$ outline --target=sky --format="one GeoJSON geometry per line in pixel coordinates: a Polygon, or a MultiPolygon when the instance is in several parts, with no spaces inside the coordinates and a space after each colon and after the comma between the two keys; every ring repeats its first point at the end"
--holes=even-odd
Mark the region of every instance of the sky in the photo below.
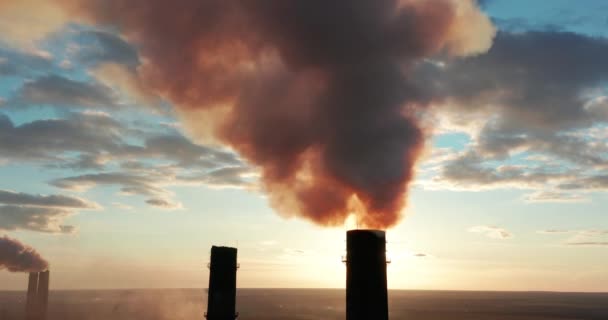
{"type": "MultiPolygon", "coordinates": [[[[417,30],[365,29],[368,20],[358,18],[363,1],[352,8],[300,7],[293,19],[281,19],[272,8],[255,8],[247,29],[232,20],[241,17],[209,0],[203,8],[189,8],[193,2],[153,2],[148,11],[140,2],[58,1],[0,0],[0,167],[0,234],[32,247],[50,264],[52,289],[131,288],[206,288],[211,245],[237,246],[239,253],[238,287],[311,288],[344,288],[345,231],[362,225],[387,229],[389,287],[394,289],[608,291],[608,85],[608,3],[604,1],[537,0],[435,1],[456,8],[449,18],[437,13],[447,11],[405,0],[402,8],[389,6],[361,12],[373,22],[399,9],[417,30]]],[[[27,275],[0,269],[0,289],[25,290],[27,275]]]]}

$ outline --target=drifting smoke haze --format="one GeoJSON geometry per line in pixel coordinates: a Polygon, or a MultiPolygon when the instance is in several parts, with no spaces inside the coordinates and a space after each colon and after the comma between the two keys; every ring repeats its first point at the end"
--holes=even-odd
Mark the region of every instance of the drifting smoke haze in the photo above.
{"type": "Polygon", "coordinates": [[[407,72],[415,62],[437,54],[463,56],[481,53],[489,48],[495,33],[494,27],[473,1],[439,0],[364,0],[342,1],[308,0],[194,0],[168,1],[118,0],[66,0],[66,7],[89,22],[115,27],[138,47],[143,60],[137,71],[147,90],[164,97],[175,104],[189,130],[199,137],[211,131],[214,138],[231,146],[261,171],[261,181],[273,207],[282,215],[303,217],[321,225],[341,225],[351,213],[356,213],[360,224],[375,228],[388,228],[399,221],[416,161],[424,145],[425,132],[418,119],[426,104],[407,72]]]}
{"type": "Polygon", "coordinates": [[[0,238],[0,270],[5,269],[11,272],[38,272],[46,270],[48,267],[48,262],[44,259],[41,256],[36,250],[20,242],[17,240],[4,236],[0,238]]]}

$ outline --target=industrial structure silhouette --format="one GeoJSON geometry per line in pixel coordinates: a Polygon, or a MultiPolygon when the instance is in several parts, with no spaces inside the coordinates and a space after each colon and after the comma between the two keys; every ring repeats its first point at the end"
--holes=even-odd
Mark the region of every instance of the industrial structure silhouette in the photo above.
{"type": "MultiPolygon", "coordinates": [[[[365,319],[388,320],[388,305],[386,261],[386,245],[385,232],[380,230],[370,230],[359,229],[347,231],[346,243],[347,255],[343,260],[346,265],[346,320],[361,320],[365,319]]],[[[209,265],[209,278],[207,310],[203,315],[209,320],[235,320],[239,315],[236,308],[237,270],[239,266],[237,259],[237,248],[218,246],[212,246],[209,265]]],[[[26,304],[25,320],[46,320],[49,290],[49,270],[41,272],[30,272],[29,277],[26,304]]]]}
{"type": "Polygon", "coordinates": [[[26,309],[25,314],[26,320],[45,320],[47,311],[49,288],[50,272],[48,270],[40,272],[29,272],[28,287],[26,301],[26,309]]]}

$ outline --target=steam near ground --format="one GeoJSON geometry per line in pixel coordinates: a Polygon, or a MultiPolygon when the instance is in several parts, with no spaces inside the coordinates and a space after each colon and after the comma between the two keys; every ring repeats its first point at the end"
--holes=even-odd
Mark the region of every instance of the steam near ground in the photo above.
{"type": "MultiPolygon", "coordinates": [[[[593,320],[608,319],[608,293],[590,293],[502,292],[449,292],[427,291],[391,291],[389,295],[390,319],[441,320],[571,320],[578,319],[593,320]]],[[[168,290],[64,291],[51,291],[48,320],[139,320],[187,320],[202,319],[206,306],[206,293],[204,289],[172,289],[168,290]]],[[[344,290],[290,289],[240,289],[237,298],[237,309],[240,313],[239,319],[269,320],[282,319],[310,320],[315,319],[344,319],[345,307],[344,290]]],[[[22,320],[23,315],[25,292],[0,292],[0,320],[22,320]]]]}

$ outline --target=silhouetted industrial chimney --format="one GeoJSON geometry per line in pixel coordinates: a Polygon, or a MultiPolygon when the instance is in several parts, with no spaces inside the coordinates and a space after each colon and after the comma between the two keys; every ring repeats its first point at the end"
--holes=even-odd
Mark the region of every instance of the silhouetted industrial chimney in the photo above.
{"type": "Polygon", "coordinates": [[[235,312],[236,294],[236,272],[238,268],[237,259],[237,248],[212,246],[211,251],[211,260],[209,264],[210,271],[208,297],[208,303],[206,315],[207,320],[235,320],[239,315],[235,312]]]}
{"type": "Polygon", "coordinates": [[[41,272],[30,272],[28,279],[28,290],[26,300],[26,313],[25,311],[26,320],[45,320],[47,311],[48,302],[49,282],[50,273],[48,270],[41,272]]]}
{"type": "Polygon", "coordinates": [[[351,230],[347,232],[347,254],[345,262],[347,267],[346,291],[346,320],[388,320],[388,305],[386,261],[386,245],[385,232],[380,230],[351,230]]]}
{"type": "Polygon", "coordinates": [[[49,284],[50,272],[47,270],[39,273],[38,286],[37,294],[38,314],[38,320],[46,320],[48,302],[49,284]]]}
{"type": "Polygon", "coordinates": [[[26,305],[25,316],[26,320],[36,320],[36,315],[37,307],[36,309],[37,301],[38,275],[38,272],[30,272],[28,279],[28,289],[26,299],[26,305]]]}

